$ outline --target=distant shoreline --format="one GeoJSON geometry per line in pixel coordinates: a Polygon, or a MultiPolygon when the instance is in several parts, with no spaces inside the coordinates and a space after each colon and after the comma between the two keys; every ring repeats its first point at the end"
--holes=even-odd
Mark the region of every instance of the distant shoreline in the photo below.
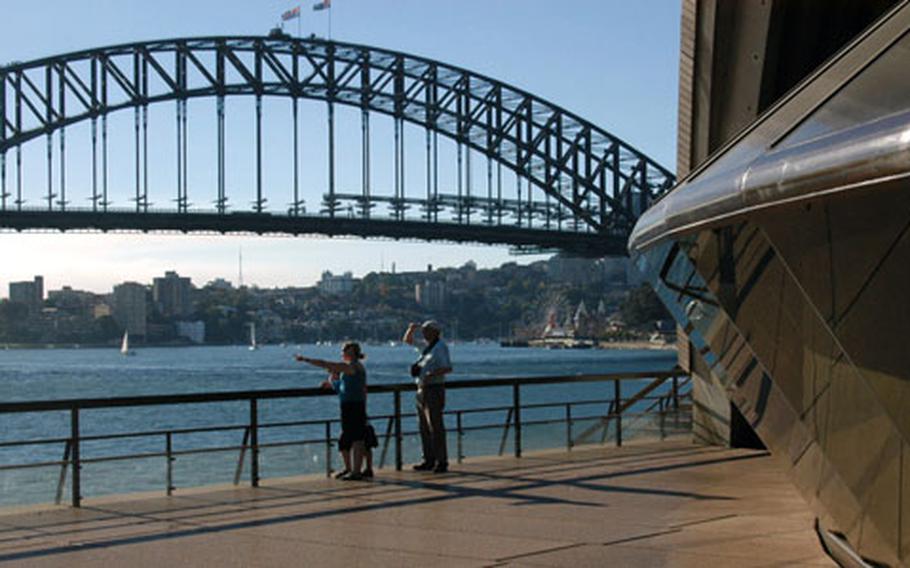
{"type": "Polygon", "coordinates": [[[572,350],[583,349],[616,350],[637,350],[674,351],[678,348],[675,342],[653,342],[647,339],[611,341],[600,340],[550,339],[533,339],[529,340],[510,340],[501,342],[502,346],[508,348],[520,348],[572,350]]]}
{"type": "MultiPolygon", "coordinates": [[[[103,343],[99,344],[95,343],[0,343],[0,350],[53,350],[106,349],[118,349],[122,348],[119,342],[115,344],[103,343]]],[[[231,344],[197,344],[175,343],[151,343],[145,344],[131,345],[132,348],[170,348],[175,347],[179,348],[188,347],[210,346],[233,345],[231,344]]]]}
{"type": "MultiPolygon", "coordinates": [[[[92,349],[119,349],[121,344],[106,344],[46,343],[0,343],[0,351],[7,350],[69,350],[92,349]]],[[[672,351],[677,349],[676,343],[656,343],[646,340],[625,340],[623,341],[599,341],[585,348],[589,349],[610,350],[639,350],[672,351]]],[[[247,347],[247,344],[221,343],[187,344],[183,343],[150,343],[130,346],[136,349],[167,348],[218,347],[247,347]]],[[[511,348],[521,348],[544,349],[550,348],[569,349],[577,349],[577,347],[564,346],[560,347],[536,344],[516,346],[507,346],[511,348]]],[[[281,344],[260,344],[261,347],[273,345],[277,346],[281,344]]]]}
{"type": "Polygon", "coordinates": [[[597,348],[609,350],[653,350],[668,351],[677,349],[676,343],[656,343],[646,340],[603,342],[598,343],[597,348]]]}

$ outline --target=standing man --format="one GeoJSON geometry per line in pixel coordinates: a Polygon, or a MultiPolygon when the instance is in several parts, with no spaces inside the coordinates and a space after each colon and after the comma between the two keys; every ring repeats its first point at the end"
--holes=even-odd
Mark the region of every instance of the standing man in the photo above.
{"type": "Polygon", "coordinates": [[[445,402],[445,375],[452,371],[448,348],[441,338],[441,325],[432,319],[420,324],[410,323],[403,338],[404,343],[414,346],[414,334],[419,328],[425,341],[425,345],[418,359],[411,367],[411,375],[416,379],[417,387],[416,404],[421,436],[423,456],[422,463],[415,465],[413,470],[443,473],[448,469],[446,432],[443,417],[445,402]]]}

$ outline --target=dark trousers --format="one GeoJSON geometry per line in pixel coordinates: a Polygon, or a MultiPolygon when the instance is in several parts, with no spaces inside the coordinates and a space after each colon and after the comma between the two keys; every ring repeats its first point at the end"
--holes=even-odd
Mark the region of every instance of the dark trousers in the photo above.
{"type": "Polygon", "coordinates": [[[443,412],[445,405],[445,387],[441,385],[431,385],[419,389],[416,396],[416,405],[421,437],[424,462],[434,464],[448,464],[447,443],[445,427],[443,419],[443,412]]]}

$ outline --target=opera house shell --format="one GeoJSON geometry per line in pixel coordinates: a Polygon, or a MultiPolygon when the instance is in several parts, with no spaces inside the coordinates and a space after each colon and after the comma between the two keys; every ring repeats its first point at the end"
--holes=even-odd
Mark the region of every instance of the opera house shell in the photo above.
{"type": "Polygon", "coordinates": [[[691,341],[717,383],[784,467],[819,518],[819,532],[841,562],[910,567],[910,92],[910,7],[903,1],[872,24],[693,171],[640,218],[629,244],[631,255],[691,341]]]}

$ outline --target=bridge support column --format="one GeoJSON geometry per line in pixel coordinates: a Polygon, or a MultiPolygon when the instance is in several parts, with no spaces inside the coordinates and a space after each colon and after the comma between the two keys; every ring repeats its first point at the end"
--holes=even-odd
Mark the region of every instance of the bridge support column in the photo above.
{"type": "Polygon", "coordinates": [[[327,102],[328,114],[328,192],[328,213],[330,218],[334,218],[336,205],[335,198],[335,169],[334,140],[335,136],[334,129],[334,106],[332,102],[327,102]]]}

